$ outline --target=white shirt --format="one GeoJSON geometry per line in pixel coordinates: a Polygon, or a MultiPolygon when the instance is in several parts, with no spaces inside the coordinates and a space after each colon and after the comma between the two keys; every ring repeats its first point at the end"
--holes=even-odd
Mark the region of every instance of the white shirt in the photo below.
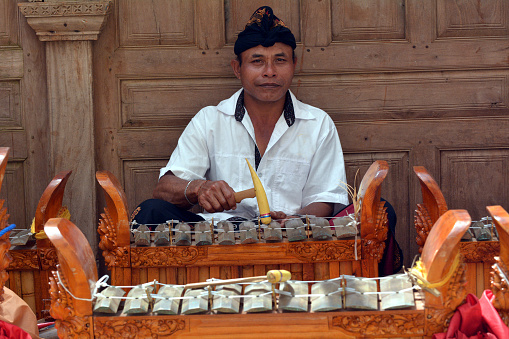
{"type": "MultiPolygon", "coordinates": [[[[290,92],[295,114],[295,122],[290,128],[282,114],[275,126],[268,145],[256,171],[264,187],[271,211],[281,211],[289,215],[294,214],[303,207],[315,202],[322,202],[348,204],[348,196],[344,186],[346,179],[342,149],[335,125],[332,120],[324,111],[299,101],[290,92]]],[[[224,180],[236,191],[252,188],[253,184],[246,160],[255,168],[255,133],[248,111],[240,122],[235,119],[235,108],[241,89],[230,98],[220,102],[218,106],[208,106],[199,111],[185,129],[166,167],[160,169],[160,177],[170,170],[180,179],[224,180]]],[[[251,219],[259,215],[256,198],[248,198],[237,204],[237,209],[220,213],[205,213],[201,214],[205,219],[224,220],[233,216],[239,216],[251,219]]]]}

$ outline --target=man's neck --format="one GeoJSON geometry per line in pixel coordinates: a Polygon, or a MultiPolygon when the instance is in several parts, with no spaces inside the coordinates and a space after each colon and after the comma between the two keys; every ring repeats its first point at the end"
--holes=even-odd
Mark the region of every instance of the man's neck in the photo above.
{"type": "Polygon", "coordinates": [[[244,106],[249,113],[250,118],[254,125],[266,125],[266,127],[271,126],[273,128],[276,123],[283,112],[285,101],[285,96],[276,102],[264,102],[258,101],[248,96],[245,96],[244,101],[244,106]]]}
{"type": "Polygon", "coordinates": [[[284,97],[276,102],[261,102],[247,96],[244,99],[244,105],[252,122],[255,133],[256,142],[261,156],[265,153],[273,131],[275,126],[281,115],[284,109],[285,97],[284,97]]]}

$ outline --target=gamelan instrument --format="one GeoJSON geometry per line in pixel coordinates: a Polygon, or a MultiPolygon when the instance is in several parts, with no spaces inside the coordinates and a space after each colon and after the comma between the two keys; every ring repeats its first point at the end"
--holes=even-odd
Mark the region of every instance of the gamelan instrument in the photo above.
{"type": "Polygon", "coordinates": [[[105,171],[96,172],[96,177],[105,194],[106,207],[99,223],[100,247],[107,267],[111,272],[112,285],[137,285],[155,280],[167,284],[181,284],[200,282],[212,278],[228,279],[262,275],[273,269],[290,270],[295,280],[323,280],[337,278],[343,275],[378,277],[378,266],[384,251],[388,228],[386,208],[380,199],[382,183],[388,172],[388,164],[384,161],[376,161],[369,167],[360,184],[361,209],[358,216],[347,220],[330,220],[305,216],[285,222],[284,227],[276,219],[265,225],[260,219],[234,225],[227,221],[211,221],[194,224],[188,224],[171,221],[157,226],[153,232],[145,225],[136,225],[137,229],[131,229],[125,194],[119,182],[112,173],[105,171]]]}
{"type": "MultiPolygon", "coordinates": [[[[457,306],[463,302],[466,294],[464,283],[466,276],[465,265],[460,256],[459,242],[471,223],[470,217],[465,210],[450,210],[440,217],[430,232],[419,262],[407,274],[378,278],[366,278],[343,275],[339,277],[322,281],[300,281],[292,279],[281,283],[260,282],[252,283],[211,280],[200,288],[186,289],[184,285],[167,284],[154,281],[133,286],[113,286],[98,278],[94,257],[85,237],[73,223],[64,219],[51,219],[46,223],[45,231],[57,250],[60,264],[51,281],[52,311],[60,337],[89,337],[112,338],[121,334],[136,337],[211,337],[230,336],[252,338],[263,336],[320,337],[350,338],[359,337],[424,337],[444,331],[457,306]]],[[[487,208],[493,217],[501,236],[503,249],[493,272],[493,290],[499,302],[497,306],[502,318],[507,321],[507,275],[506,263],[509,258],[509,214],[498,205],[487,208]]]]}

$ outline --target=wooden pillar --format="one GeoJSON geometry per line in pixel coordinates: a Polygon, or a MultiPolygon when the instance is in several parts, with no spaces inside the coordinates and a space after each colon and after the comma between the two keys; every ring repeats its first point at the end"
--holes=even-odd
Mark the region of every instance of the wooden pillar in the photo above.
{"type": "Polygon", "coordinates": [[[71,219],[83,231],[95,251],[96,249],[96,229],[97,221],[95,167],[94,121],[92,89],[92,41],[97,39],[111,8],[111,1],[62,1],[55,0],[48,2],[25,2],[19,4],[20,10],[40,40],[46,43],[46,64],[50,121],[51,165],[54,174],[64,170],[73,170],[67,186],[65,203],[71,212],[71,219]]]}

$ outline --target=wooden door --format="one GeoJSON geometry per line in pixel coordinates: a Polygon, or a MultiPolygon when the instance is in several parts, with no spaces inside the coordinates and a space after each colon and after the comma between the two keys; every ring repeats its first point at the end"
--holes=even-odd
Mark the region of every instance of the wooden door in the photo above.
{"type": "Polygon", "coordinates": [[[16,224],[18,228],[25,228],[29,227],[34,216],[39,198],[52,176],[50,166],[48,144],[48,120],[46,94],[45,53],[44,46],[36,37],[34,32],[27,24],[25,19],[19,12],[17,2],[12,0],[0,0],[0,146],[11,148],[3,186],[0,191],[0,198],[5,199],[7,208],[10,215],[9,222],[16,224]]]}
{"type": "Polygon", "coordinates": [[[505,179],[508,175],[509,143],[507,130],[509,60],[507,51],[509,46],[508,32],[509,2],[502,0],[268,0],[164,0],[154,1],[116,0],[113,14],[94,46],[94,96],[98,169],[110,170],[119,177],[125,188],[130,209],[151,195],[160,167],[166,163],[185,125],[201,107],[217,104],[240,87],[229,66],[236,36],[254,10],[261,5],[270,5],[293,31],[297,40],[298,69],[292,89],[301,100],[326,110],[336,123],[345,154],[349,184],[358,168],[364,169],[375,159],[387,160],[391,167],[381,194],[395,207],[398,219],[396,238],[405,252],[405,262],[408,267],[417,251],[412,213],[420,199],[420,188],[411,166],[424,165],[440,184],[450,208],[464,208],[471,212],[474,221],[486,214],[484,206],[494,203],[509,206],[509,194],[505,179]]]}

